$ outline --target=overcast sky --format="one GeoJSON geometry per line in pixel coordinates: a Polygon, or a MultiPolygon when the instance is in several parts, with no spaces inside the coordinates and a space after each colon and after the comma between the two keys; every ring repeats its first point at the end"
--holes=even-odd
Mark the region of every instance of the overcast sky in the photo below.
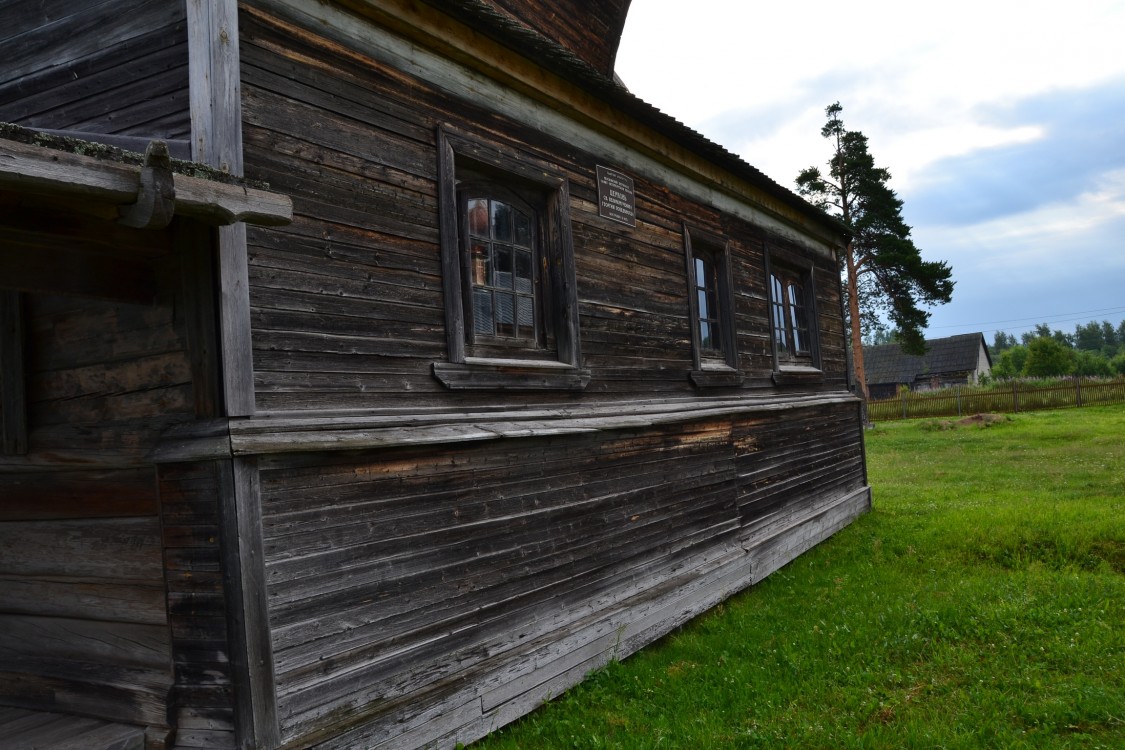
{"type": "Polygon", "coordinates": [[[982,330],[991,345],[996,328],[1019,335],[1041,321],[1071,333],[1077,321],[1125,319],[1125,1],[947,0],[939,4],[876,0],[773,2],[734,0],[633,0],[617,60],[617,72],[632,92],[732,151],[788,189],[804,166],[826,167],[830,145],[820,134],[826,106],[840,100],[845,127],[866,133],[876,164],[892,171],[891,185],[904,201],[903,214],[925,259],[949,261],[956,281],[952,303],[932,309],[929,338],[982,330]]]}

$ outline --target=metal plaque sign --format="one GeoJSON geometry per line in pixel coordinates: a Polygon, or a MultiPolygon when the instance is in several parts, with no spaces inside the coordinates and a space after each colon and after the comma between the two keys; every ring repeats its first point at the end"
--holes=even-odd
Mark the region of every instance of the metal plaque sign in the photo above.
{"type": "Polygon", "coordinates": [[[597,173],[599,216],[631,226],[636,226],[634,183],[632,179],[626,175],[615,170],[598,165],[596,169],[597,173]]]}

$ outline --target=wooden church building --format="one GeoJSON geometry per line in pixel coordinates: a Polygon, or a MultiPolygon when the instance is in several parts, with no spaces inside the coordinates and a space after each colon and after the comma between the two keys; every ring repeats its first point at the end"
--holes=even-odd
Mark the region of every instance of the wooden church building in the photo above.
{"type": "Polygon", "coordinates": [[[772,572],[870,508],[858,401],[850,392],[836,255],[847,241],[843,227],[726,151],[630,94],[612,76],[627,0],[0,0],[0,341],[0,743],[9,748],[447,748],[479,738],[772,572]]]}

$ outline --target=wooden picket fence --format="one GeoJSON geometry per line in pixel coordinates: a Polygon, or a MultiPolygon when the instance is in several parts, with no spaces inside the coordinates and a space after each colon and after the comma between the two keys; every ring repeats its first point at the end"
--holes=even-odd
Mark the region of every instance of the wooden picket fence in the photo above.
{"type": "Polygon", "coordinates": [[[1092,380],[1076,378],[1053,385],[1033,387],[1014,381],[1009,385],[986,389],[955,387],[932,391],[918,392],[907,391],[888,399],[872,400],[867,403],[867,415],[869,422],[928,417],[957,417],[982,413],[1014,413],[1047,409],[1125,403],[1125,379],[1105,380],[1092,380]]]}

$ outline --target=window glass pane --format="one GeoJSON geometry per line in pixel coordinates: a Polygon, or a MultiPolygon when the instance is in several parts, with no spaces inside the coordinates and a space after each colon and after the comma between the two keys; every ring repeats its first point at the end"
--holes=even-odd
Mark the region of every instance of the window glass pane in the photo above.
{"type": "Polygon", "coordinates": [[[470,199],[467,205],[467,211],[469,230],[470,234],[487,238],[489,235],[488,225],[489,219],[489,214],[487,204],[487,200],[481,199],[470,199]]]}
{"type": "Polygon", "coordinates": [[[526,214],[517,211],[514,216],[514,243],[522,247],[531,247],[531,226],[530,217],[526,214]]]}
{"type": "Polygon", "coordinates": [[[700,345],[702,349],[715,350],[714,334],[713,327],[711,323],[707,321],[700,321],[700,345]]]}
{"type": "Polygon", "coordinates": [[[498,287],[506,289],[513,289],[513,260],[511,247],[503,245],[497,245],[495,248],[495,275],[494,284],[498,287]]]}
{"type": "Polygon", "coordinates": [[[726,313],[723,306],[730,301],[719,296],[718,274],[723,267],[719,254],[708,247],[700,249],[691,259],[695,280],[695,311],[697,315],[696,325],[698,329],[699,349],[710,357],[723,353],[723,319],[726,313]]]}
{"type": "Polygon", "coordinates": [[[778,275],[771,273],[771,293],[772,321],[775,341],[779,356],[789,356],[786,326],[784,286],[778,275]]]}
{"type": "Polygon", "coordinates": [[[534,319],[534,306],[532,297],[524,296],[519,296],[516,298],[517,306],[517,319],[518,327],[517,336],[521,338],[530,339],[534,338],[535,334],[534,319]]]}
{"type": "Polygon", "coordinates": [[[497,292],[495,296],[496,334],[510,337],[515,335],[515,320],[514,295],[497,292]]]}
{"type": "Polygon", "coordinates": [[[709,303],[709,296],[707,293],[706,289],[699,289],[697,292],[699,315],[700,319],[704,319],[713,318],[714,316],[711,312],[711,307],[709,303]]]}
{"type": "Polygon", "coordinates": [[[794,283],[789,284],[789,301],[795,351],[803,353],[809,351],[807,314],[805,306],[803,289],[801,285],[794,283]]]}
{"type": "Polygon", "coordinates": [[[472,284],[478,286],[489,285],[492,283],[489,253],[489,248],[487,244],[477,243],[473,243],[471,250],[472,278],[472,284]]]}
{"type": "Polygon", "coordinates": [[[495,335],[495,326],[493,313],[492,294],[487,290],[473,289],[473,298],[474,331],[479,334],[490,335],[495,335]]]}
{"type": "Polygon", "coordinates": [[[518,204],[488,197],[469,197],[465,194],[463,206],[468,233],[462,244],[462,251],[468,254],[467,291],[471,296],[472,330],[477,336],[510,339],[506,342],[477,341],[483,344],[513,344],[524,348],[536,344],[540,328],[541,301],[537,299],[536,279],[540,272],[538,251],[535,245],[536,212],[521,210],[518,204]]]}
{"type": "Polygon", "coordinates": [[[718,324],[719,316],[719,304],[716,292],[715,292],[713,288],[708,290],[707,296],[709,313],[708,317],[718,324]]]}
{"type": "Polygon", "coordinates": [[[778,349],[779,354],[784,355],[788,354],[788,347],[783,307],[780,305],[774,305],[774,319],[773,323],[775,335],[775,339],[778,349]]]}
{"type": "Polygon", "coordinates": [[[492,222],[493,236],[497,241],[508,242],[512,242],[512,217],[513,209],[507,204],[493,200],[492,203],[492,222]]]}
{"type": "Polygon", "coordinates": [[[528,293],[532,292],[533,270],[532,253],[527,250],[515,250],[515,289],[519,292],[528,293]]]}

